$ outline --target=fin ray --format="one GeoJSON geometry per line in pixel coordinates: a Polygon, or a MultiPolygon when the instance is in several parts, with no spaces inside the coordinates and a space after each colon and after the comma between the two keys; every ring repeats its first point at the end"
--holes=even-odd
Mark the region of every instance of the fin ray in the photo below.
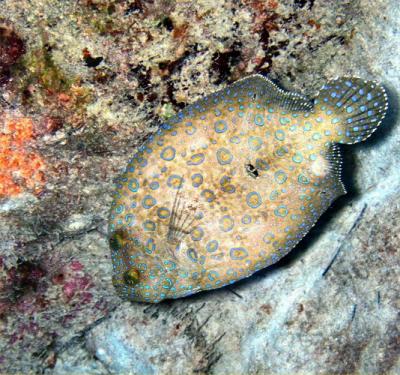
{"type": "Polygon", "coordinates": [[[346,190],[342,182],[341,176],[342,172],[342,159],[340,150],[339,145],[335,144],[331,144],[326,154],[326,157],[329,162],[329,167],[330,173],[334,179],[337,184],[336,189],[338,195],[342,195],[346,194],[346,190]]]}
{"type": "Polygon", "coordinates": [[[323,202],[324,210],[331,205],[334,200],[343,195],[347,193],[341,178],[342,170],[342,159],[340,150],[339,145],[335,144],[329,144],[321,154],[324,160],[327,161],[327,167],[325,171],[324,170],[324,175],[321,181],[318,181],[318,187],[319,193],[323,202]]]}

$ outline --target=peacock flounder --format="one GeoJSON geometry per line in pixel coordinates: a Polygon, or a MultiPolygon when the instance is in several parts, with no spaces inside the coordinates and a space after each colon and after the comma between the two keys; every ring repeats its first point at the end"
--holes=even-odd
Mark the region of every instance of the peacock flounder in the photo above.
{"type": "Polygon", "coordinates": [[[113,283],[120,295],[133,301],[159,302],[166,299],[183,297],[200,291],[218,288],[249,276],[255,272],[276,262],[290,251],[305,235],[334,200],[345,193],[340,177],[341,160],[337,143],[350,144],[363,141],[378,127],[387,109],[387,97],[383,87],[376,83],[356,78],[340,78],[325,84],[313,102],[298,94],[286,92],[261,75],[252,75],[187,107],[166,123],[142,146],[129,162],[125,172],[118,179],[110,216],[109,232],[113,267],[113,283]]]}

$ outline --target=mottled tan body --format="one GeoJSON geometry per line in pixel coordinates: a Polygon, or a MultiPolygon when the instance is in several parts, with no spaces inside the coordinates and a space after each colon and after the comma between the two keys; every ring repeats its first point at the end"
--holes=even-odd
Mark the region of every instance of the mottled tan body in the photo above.
{"type": "MultiPolygon", "coordinates": [[[[182,296],[201,290],[216,288],[247,276],[259,269],[275,262],[293,248],[335,198],[345,192],[338,176],[339,162],[336,148],[332,146],[332,132],[325,130],[336,114],[317,109],[309,111],[303,98],[292,97],[295,109],[287,109],[281,102],[265,101],[269,98],[259,94],[245,95],[234,86],[227,96],[232,102],[222,100],[217,103],[199,102],[204,111],[183,110],[182,121],[154,138],[149,146],[150,151],[143,150],[127,167],[134,167],[134,171],[124,173],[125,182],[118,191],[114,206],[124,210],[116,218],[134,214],[135,225],[120,225],[114,216],[114,248],[121,249],[121,271],[114,276],[114,283],[126,296],[126,276],[122,271],[129,266],[130,259],[134,259],[131,266],[138,271],[132,283],[137,285],[132,299],[155,301],[182,296]],[[159,214],[164,207],[171,211],[168,217],[159,214]],[[192,177],[202,175],[202,184],[197,184],[200,180],[192,177]],[[145,227],[147,219],[154,223],[145,227]],[[136,207],[131,208],[132,201],[136,201],[136,207]],[[134,185],[137,191],[132,192],[132,180],[134,185]],[[211,245],[218,241],[218,249],[211,245]]],[[[249,87],[254,89],[265,83],[257,79],[249,87]]]]}

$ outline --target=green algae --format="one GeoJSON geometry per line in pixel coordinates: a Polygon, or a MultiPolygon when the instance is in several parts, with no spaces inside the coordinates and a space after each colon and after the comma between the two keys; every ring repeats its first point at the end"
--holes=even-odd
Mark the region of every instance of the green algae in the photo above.
{"type": "Polygon", "coordinates": [[[36,49],[26,55],[21,63],[26,68],[27,75],[22,83],[23,89],[27,87],[30,84],[35,84],[40,86],[44,90],[51,92],[64,92],[69,90],[74,80],[68,77],[64,72],[54,61],[51,52],[51,47],[45,44],[40,48],[36,49]]]}
{"type": "Polygon", "coordinates": [[[161,108],[161,112],[160,117],[165,120],[171,117],[175,114],[175,111],[172,104],[170,103],[165,103],[161,108]]]}

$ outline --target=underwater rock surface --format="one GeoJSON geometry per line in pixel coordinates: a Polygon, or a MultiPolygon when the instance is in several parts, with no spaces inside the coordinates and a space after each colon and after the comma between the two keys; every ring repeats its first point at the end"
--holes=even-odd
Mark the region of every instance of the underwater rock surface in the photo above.
{"type": "Polygon", "coordinates": [[[400,184],[399,160],[400,124],[397,105],[400,91],[400,11],[396,0],[344,1],[333,5],[321,0],[247,1],[195,2],[82,0],[71,2],[57,0],[3,1],[0,23],[0,62],[3,78],[0,83],[1,139],[0,153],[10,173],[0,173],[0,372],[42,372],[50,374],[92,373],[228,373],[349,372],[400,373],[398,312],[400,184]],[[349,194],[338,200],[294,251],[276,265],[230,287],[156,305],[136,304],[120,301],[112,287],[106,220],[111,201],[112,181],[143,139],[156,130],[155,124],[184,106],[234,80],[254,72],[266,73],[287,88],[313,93],[329,78],[347,75],[382,81],[391,95],[389,117],[365,144],[342,148],[344,156],[344,182],[349,194]],[[3,48],[12,38],[14,48],[3,48]]]}

